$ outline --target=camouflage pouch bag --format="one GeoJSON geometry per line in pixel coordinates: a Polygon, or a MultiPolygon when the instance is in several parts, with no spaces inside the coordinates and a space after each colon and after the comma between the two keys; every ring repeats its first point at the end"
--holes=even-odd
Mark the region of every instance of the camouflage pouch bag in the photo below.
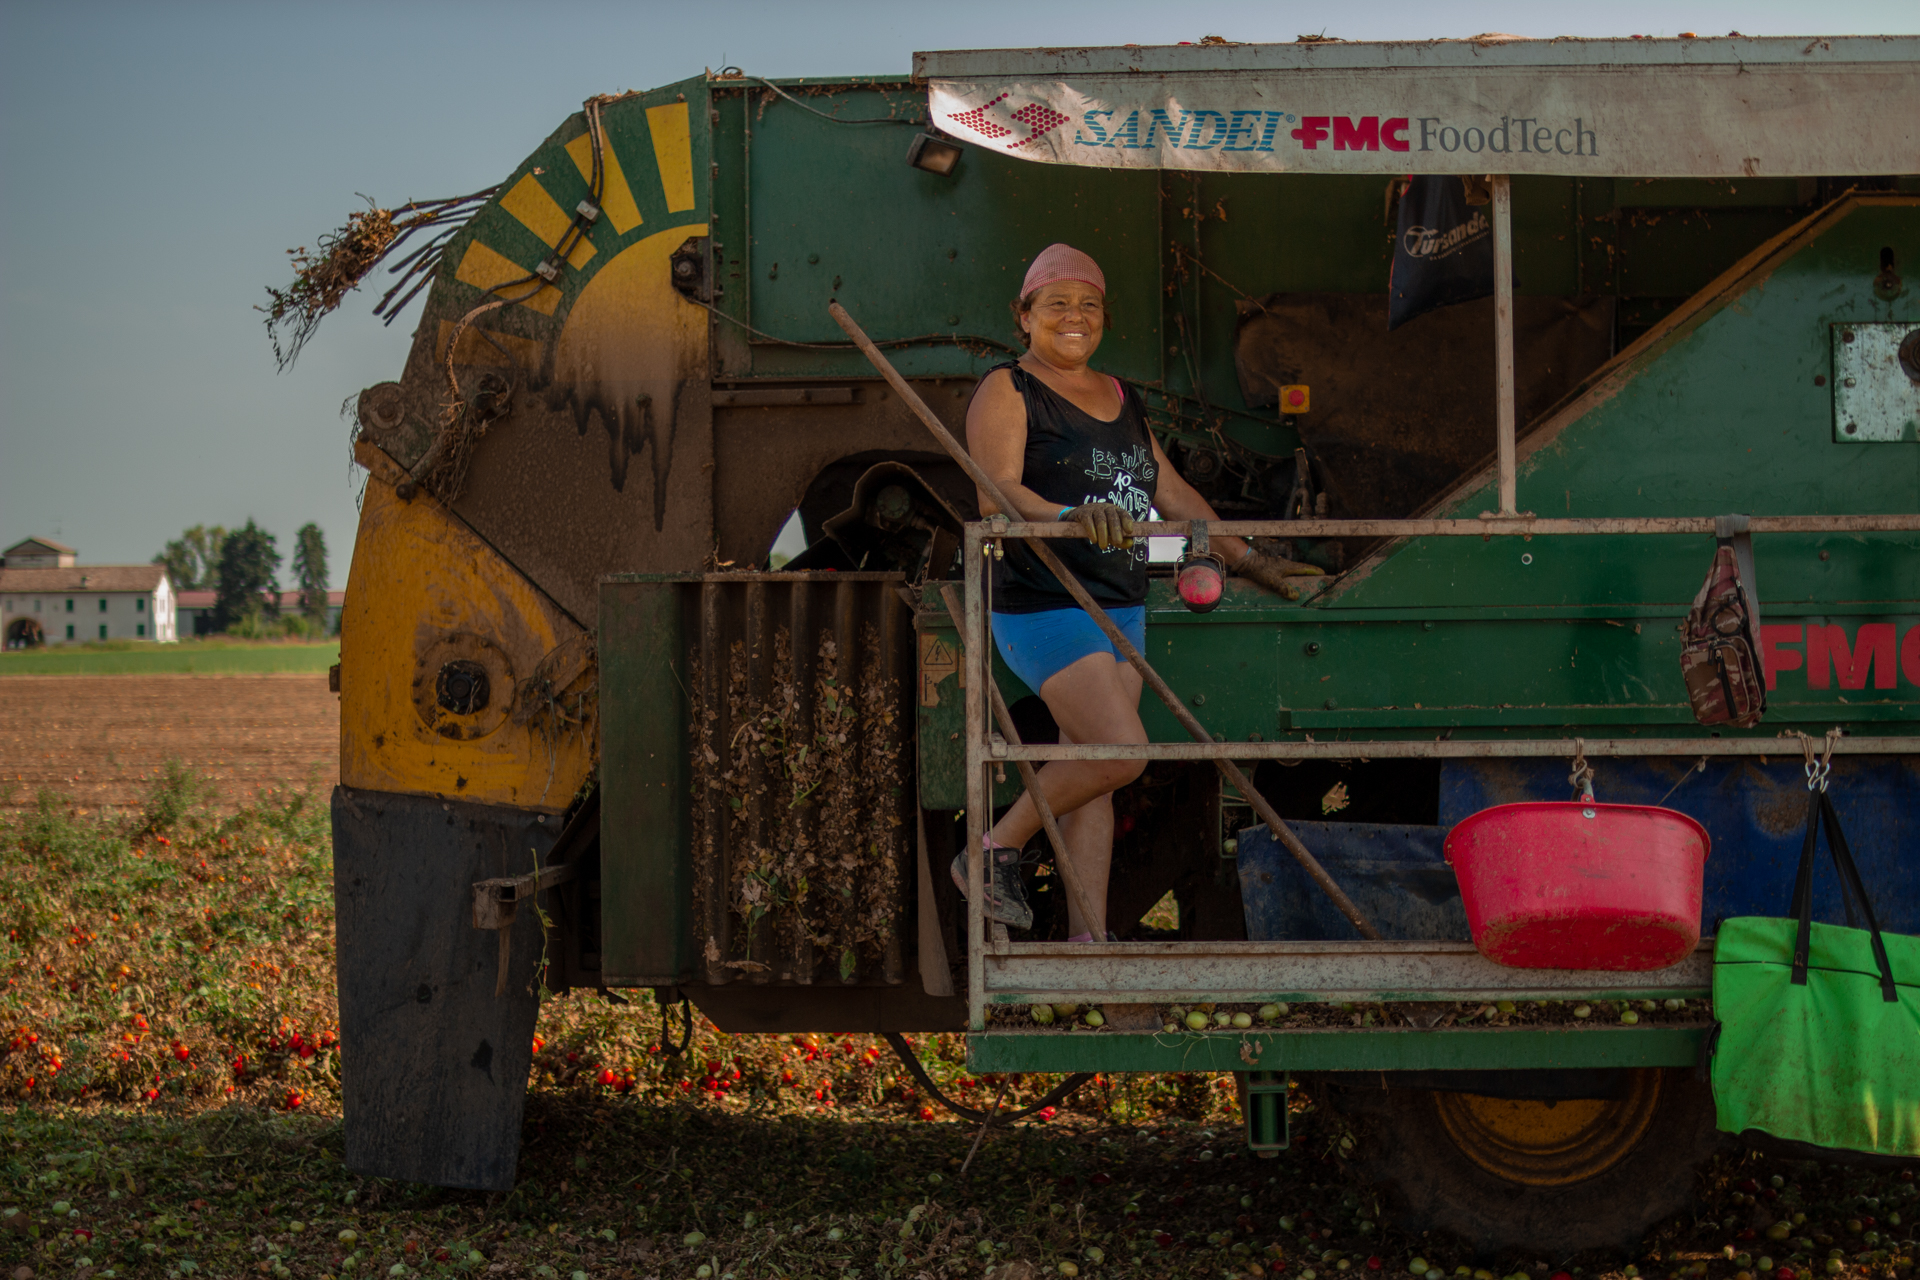
{"type": "Polygon", "coordinates": [[[1681,668],[1693,713],[1700,724],[1747,728],[1758,723],[1765,709],[1765,675],[1760,665],[1758,640],[1760,623],[1748,518],[1737,515],[1716,518],[1717,545],[1712,566],[1684,623],[1681,668]]]}

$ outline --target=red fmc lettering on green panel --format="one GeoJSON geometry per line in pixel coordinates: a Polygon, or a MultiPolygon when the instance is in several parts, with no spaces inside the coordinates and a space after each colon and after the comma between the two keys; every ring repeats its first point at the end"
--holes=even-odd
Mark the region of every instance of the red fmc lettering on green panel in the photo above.
{"type": "Polygon", "coordinates": [[[1920,621],[1892,620],[1832,622],[1810,619],[1802,622],[1762,624],[1760,640],[1768,690],[1789,690],[1891,691],[1920,688],[1920,621]]]}

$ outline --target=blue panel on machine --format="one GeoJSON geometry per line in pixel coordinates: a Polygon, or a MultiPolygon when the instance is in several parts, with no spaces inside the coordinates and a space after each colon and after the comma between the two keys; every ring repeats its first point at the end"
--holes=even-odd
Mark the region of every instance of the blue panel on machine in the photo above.
{"type": "MultiPolygon", "coordinates": [[[[1443,858],[1444,826],[1325,822],[1293,822],[1288,825],[1386,939],[1468,939],[1469,931],[1455,876],[1443,858]]],[[[1265,826],[1238,832],[1238,866],[1249,940],[1358,940],[1358,934],[1265,826]]]]}
{"type": "MultiPolygon", "coordinates": [[[[1799,749],[1783,742],[1783,756],[1707,759],[1704,772],[1689,772],[1699,761],[1682,758],[1594,759],[1596,799],[1609,803],[1662,804],[1699,821],[1713,840],[1705,871],[1703,931],[1712,934],[1716,920],[1737,915],[1785,916],[1804,837],[1807,793],[1799,749]]],[[[1836,756],[1828,788],[1883,929],[1920,934],[1920,759],[1912,756],[1836,756]]],[[[1482,809],[1517,801],[1571,799],[1565,760],[1446,760],[1441,774],[1440,815],[1443,830],[1482,809]]],[[[1845,923],[1838,883],[1823,840],[1815,878],[1815,918],[1834,923],[1845,923]]]]}

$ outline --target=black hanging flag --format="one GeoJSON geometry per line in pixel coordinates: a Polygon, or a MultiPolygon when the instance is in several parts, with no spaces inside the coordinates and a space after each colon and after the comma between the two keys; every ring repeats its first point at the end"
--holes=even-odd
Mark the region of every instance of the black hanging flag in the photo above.
{"type": "Polygon", "coordinates": [[[1389,331],[1436,308],[1489,296],[1494,292],[1492,228],[1487,207],[1468,204],[1463,180],[1455,176],[1414,176],[1400,200],[1397,237],[1390,273],[1389,331]]]}

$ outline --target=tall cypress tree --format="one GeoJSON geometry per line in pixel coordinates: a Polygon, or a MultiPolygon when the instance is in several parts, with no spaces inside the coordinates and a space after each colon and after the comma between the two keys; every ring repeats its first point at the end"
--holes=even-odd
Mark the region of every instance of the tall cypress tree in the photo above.
{"type": "Polygon", "coordinates": [[[249,517],[245,525],[227,536],[221,550],[215,608],[215,629],[224,632],[254,609],[264,607],[270,616],[278,613],[277,571],[282,561],[274,536],[262,529],[249,517]]]}
{"type": "Polygon", "coordinates": [[[326,545],[322,531],[316,523],[310,522],[298,529],[292,565],[300,596],[302,612],[317,629],[325,630],[329,576],[326,545]]]}

